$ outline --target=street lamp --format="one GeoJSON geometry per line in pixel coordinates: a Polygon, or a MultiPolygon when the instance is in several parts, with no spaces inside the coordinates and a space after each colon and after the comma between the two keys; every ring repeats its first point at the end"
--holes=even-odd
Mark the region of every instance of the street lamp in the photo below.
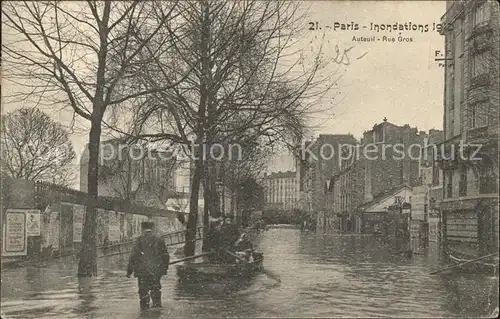
{"type": "Polygon", "coordinates": [[[224,218],[225,214],[224,207],[223,190],[223,186],[222,182],[218,181],[214,184],[216,184],[216,191],[218,196],[220,209],[221,210],[221,214],[224,218]]]}

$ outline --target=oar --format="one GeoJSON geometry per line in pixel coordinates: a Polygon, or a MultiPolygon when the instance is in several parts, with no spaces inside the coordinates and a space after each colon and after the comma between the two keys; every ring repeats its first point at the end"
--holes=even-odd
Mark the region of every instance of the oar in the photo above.
{"type": "MultiPolygon", "coordinates": [[[[261,271],[267,275],[269,277],[277,281],[277,282],[281,282],[281,280],[278,275],[274,273],[269,270],[262,268],[261,271]]],[[[250,264],[248,263],[251,263],[247,261],[241,257],[237,255],[226,249],[225,252],[229,254],[231,256],[236,258],[244,263],[250,264]]]]}
{"type": "Polygon", "coordinates": [[[176,264],[184,261],[193,259],[205,256],[212,254],[212,252],[204,252],[206,253],[197,254],[199,255],[190,256],[183,258],[175,260],[169,263],[169,265],[176,264]]]}
{"type": "Polygon", "coordinates": [[[493,256],[499,254],[497,253],[499,252],[495,253],[484,256],[471,260],[465,262],[452,266],[447,267],[430,273],[432,275],[448,270],[463,266],[463,265],[476,262],[493,256]]]}
{"type": "Polygon", "coordinates": [[[227,249],[224,251],[231,256],[234,257],[244,263],[249,263],[247,264],[251,263],[249,262],[243,258],[233,253],[227,249]]]}

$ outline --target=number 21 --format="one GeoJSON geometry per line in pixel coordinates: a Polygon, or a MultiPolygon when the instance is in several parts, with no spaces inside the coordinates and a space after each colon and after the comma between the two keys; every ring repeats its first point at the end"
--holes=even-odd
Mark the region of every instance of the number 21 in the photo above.
{"type": "Polygon", "coordinates": [[[309,22],[310,28],[309,26],[309,30],[315,30],[319,29],[319,23],[317,22],[313,23],[315,22],[309,22]]]}

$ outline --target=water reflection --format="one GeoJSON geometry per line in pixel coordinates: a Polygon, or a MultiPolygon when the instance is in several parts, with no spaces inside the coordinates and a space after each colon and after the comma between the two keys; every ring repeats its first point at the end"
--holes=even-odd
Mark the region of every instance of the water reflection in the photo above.
{"type": "Polygon", "coordinates": [[[76,306],[74,310],[74,314],[83,316],[84,315],[95,312],[97,308],[94,302],[96,299],[96,292],[94,292],[92,286],[93,282],[93,278],[78,278],[78,287],[77,285],[78,292],[78,296],[80,303],[76,306]]]}
{"type": "Polygon", "coordinates": [[[417,255],[410,259],[395,254],[397,243],[384,243],[377,237],[345,235],[329,235],[303,234],[293,229],[270,229],[256,238],[256,244],[264,253],[264,267],[272,276],[263,273],[244,281],[225,281],[209,284],[182,284],[178,282],[174,265],[169,271],[169,275],[162,279],[164,308],[140,315],[136,280],[125,278],[126,256],[99,259],[99,276],[91,279],[76,279],[76,263],[50,265],[44,268],[2,269],[2,310],[8,317],[31,318],[51,317],[68,318],[94,317],[119,318],[172,318],[274,317],[371,317],[375,316],[394,317],[478,317],[488,315],[498,303],[498,278],[494,276],[449,274],[429,275],[431,271],[442,266],[434,251],[428,255],[417,255]]]}
{"type": "Polygon", "coordinates": [[[445,301],[443,305],[449,312],[458,312],[458,315],[466,317],[484,316],[490,314],[498,305],[498,277],[486,276],[480,278],[476,275],[467,274],[459,275],[441,274],[439,277],[444,288],[448,292],[445,296],[445,301]]]}

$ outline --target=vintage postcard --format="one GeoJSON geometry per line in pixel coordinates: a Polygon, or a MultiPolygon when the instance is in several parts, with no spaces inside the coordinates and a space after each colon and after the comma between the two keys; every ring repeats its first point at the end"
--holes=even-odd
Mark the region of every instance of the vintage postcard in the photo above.
{"type": "Polygon", "coordinates": [[[287,1],[237,0],[159,1],[2,1],[1,116],[0,136],[1,208],[1,318],[408,318],[499,317],[499,210],[500,4],[493,0],[417,1],[287,1]]]}

